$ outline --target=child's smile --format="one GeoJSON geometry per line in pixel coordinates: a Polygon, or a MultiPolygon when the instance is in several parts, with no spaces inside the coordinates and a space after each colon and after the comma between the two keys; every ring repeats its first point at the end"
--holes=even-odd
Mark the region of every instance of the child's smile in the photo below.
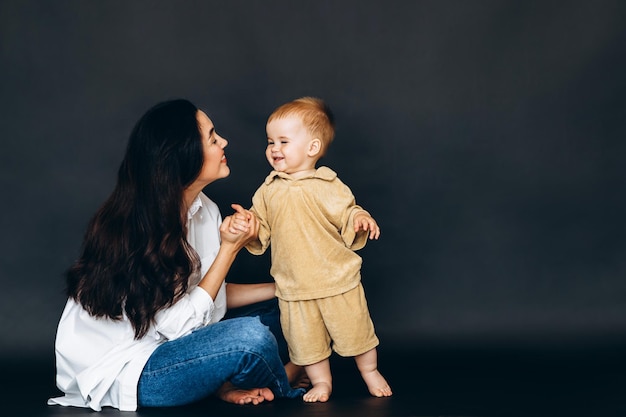
{"type": "Polygon", "coordinates": [[[276,119],[268,123],[266,128],[268,141],[266,152],[266,158],[274,170],[287,173],[291,175],[309,171],[315,168],[316,158],[309,155],[309,147],[312,139],[303,124],[300,118],[293,116],[276,119]]]}

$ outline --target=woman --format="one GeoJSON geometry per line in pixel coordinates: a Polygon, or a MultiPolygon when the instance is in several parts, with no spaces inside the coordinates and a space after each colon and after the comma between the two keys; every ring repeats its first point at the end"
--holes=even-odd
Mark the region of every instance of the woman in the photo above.
{"type": "Polygon", "coordinates": [[[232,205],[236,213],[222,220],[218,208],[202,191],[206,185],[231,173],[223,151],[228,142],[218,134],[208,116],[187,100],[173,100],[156,105],[141,118],[132,131],[114,191],[90,222],[84,239],[81,255],[67,273],[67,303],[58,326],[56,341],[57,386],[66,395],[48,400],[50,404],[90,407],[99,411],[103,405],[131,411],[141,407],[182,405],[215,394],[226,401],[241,404],[255,404],[278,397],[300,397],[303,390],[289,386],[297,377],[298,369],[292,365],[283,366],[274,336],[258,317],[241,317],[221,321],[227,309],[272,299],[274,295],[274,284],[226,285],[224,279],[237,254],[259,231],[255,217],[238,205],[232,205]]]}

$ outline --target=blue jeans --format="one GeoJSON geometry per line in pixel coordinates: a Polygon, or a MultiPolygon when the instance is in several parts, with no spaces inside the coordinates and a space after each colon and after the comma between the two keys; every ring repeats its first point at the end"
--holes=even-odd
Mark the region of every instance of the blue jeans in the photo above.
{"type": "Polygon", "coordinates": [[[282,328],[280,322],[280,313],[278,303],[278,299],[274,298],[273,299],[233,309],[227,311],[225,319],[240,317],[246,317],[250,316],[259,318],[262,323],[268,327],[275,337],[278,345],[278,352],[284,364],[290,360],[289,356],[287,343],[283,335],[282,328]]]}
{"type": "Polygon", "coordinates": [[[227,381],[242,389],[268,387],[279,398],[296,398],[301,396],[305,390],[291,388],[280,355],[276,338],[265,322],[273,326],[277,323],[278,310],[273,301],[239,311],[250,316],[229,318],[197,330],[186,336],[164,343],[153,352],[140,376],[138,387],[138,406],[143,407],[162,407],[184,405],[212,395],[227,381]]]}

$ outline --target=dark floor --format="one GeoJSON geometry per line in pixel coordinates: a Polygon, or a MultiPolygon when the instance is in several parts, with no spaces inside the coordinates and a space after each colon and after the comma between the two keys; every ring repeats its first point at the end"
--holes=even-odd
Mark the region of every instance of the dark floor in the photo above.
{"type": "Polygon", "coordinates": [[[4,372],[3,404],[0,408],[0,416],[34,416],[57,417],[106,415],[161,417],[230,416],[264,417],[268,416],[329,417],[348,416],[371,417],[448,416],[518,417],[569,416],[601,417],[626,416],[626,360],[618,349],[599,349],[572,351],[537,351],[505,349],[493,350],[439,350],[385,351],[380,349],[380,368],[392,385],[394,397],[382,399],[370,397],[351,360],[333,357],[334,391],[330,401],[323,404],[308,404],[295,400],[281,400],[256,406],[234,406],[211,398],[185,407],[162,409],[143,409],[133,413],[107,409],[98,414],[89,410],[45,405],[48,397],[57,393],[54,384],[54,364],[49,361],[31,361],[27,363],[1,361],[4,372]]]}

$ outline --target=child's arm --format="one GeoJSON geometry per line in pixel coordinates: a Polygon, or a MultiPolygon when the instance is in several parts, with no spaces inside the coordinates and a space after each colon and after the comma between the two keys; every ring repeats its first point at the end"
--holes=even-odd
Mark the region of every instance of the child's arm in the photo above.
{"type": "Polygon", "coordinates": [[[360,211],[354,215],[353,221],[355,234],[362,230],[365,231],[369,231],[369,240],[378,239],[380,235],[380,228],[377,223],[368,213],[364,211],[360,211]]]}
{"type": "Polygon", "coordinates": [[[264,253],[269,246],[270,242],[270,229],[267,218],[267,212],[265,203],[264,192],[266,188],[263,184],[254,194],[252,200],[252,206],[246,211],[257,218],[259,226],[258,232],[255,239],[249,242],[246,246],[247,251],[254,255],[260,255],[264,253]]]}

